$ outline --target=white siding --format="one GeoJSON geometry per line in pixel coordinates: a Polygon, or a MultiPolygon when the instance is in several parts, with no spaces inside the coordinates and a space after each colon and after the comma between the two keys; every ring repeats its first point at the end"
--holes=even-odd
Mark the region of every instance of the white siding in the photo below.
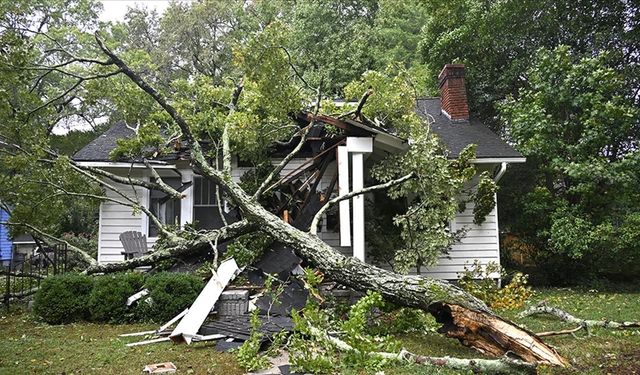
{"type": "MultiPolygon", "coordinates": [[[[105,201],[100,206],[98,261],[102,263],[118,262],[123,260],[122,252],[123,248],[119,239],[119,235],[126,231],[143,231],[143,219],[141,213],[134,213],[132,208],[115,202],[105,201]]],[[[130,185],[112,184],[129,197],[137,197],[144,202],[145,192],[141,189],[134,190],[130,185]]],[[[121,196],[107,189],[106,196],[119,201],[126,201],[121,196]]]]}
{"type": "MultiPolygon", "coordinates": [[[[498,213],[496,208],[487,216],[486,221],[479,225],[473,224],[473,203],[468,203],[464,212],[457,214],[451,225],[452,230],[467,228],[467,234],[459,243],[454,244],[449,254],[440,258],[437,266],[421,269],[421,273],[437,278],[450,279],[458,279],[458,273],[463,271],[465,265],[471,265],[477,258],[483,265],[492,262],[499,263],[498,213]]],[[[121,253],[123,249],[118,236],[123,232],[132,230],[147,233],[147,217],[142,213],[134,214],[132,208],[112,202],[103,202],[100,208],[99,249],[98,262],[115,262],[123,260],[121,253]]],[[[345,256],[352,256],[352,247],[339,247],[339,233],[320,231],[318,236],[345,256]]],[[[318,188],[326,189],[329,185],[336,172],[336,165],[333,161],[328,167],[318,188]]],[[[295,158],[281,171],[281,176],[285,176],[294,171],[309,159],[295,158]]],[[[241,176],[251,168],[245,167],[238,167],[234,160],[232,175],[234,181],[239,182],[241,176]]],[[[141,202],[148,202],[147,192],[142,189],[138,189],[137,194],[141,202]]],[[[130,196],[135,196],[134,191],[130,186],[119,185],[119,188],[130,196]]],[[[122,200],[119,196],[108,190],[107,197],[122,200]]],[[[148,241],[149,249],[153,246],[155,238],[148,241]]],[[[273,165],[279,163],[281,159],[273,159],[273,165]]],[[[391,267],[381,265],[384,269],[391,267]]]]}
{"type": "MultiPolygon", "coordinates": [[[[500,263],[499,248],[498,214],[497,207],[493,209],[484,222],[480,225],[473,224],[473,213],[474,203],[467,203],[465,211],[457,214],[451,225],[451,230],[456,231],[463,228],[467,229],[466,235],[457,243],[453,245],[448,255],[441,256],[437,265],[430,267],[421,267],[421,274],[430,276],[436,278],[454,280],[458,278],[459,274],[464,271],[464,267],[472,265],[477,259],[483,266],[491,262],[500,263]]],[[[389,265],[382,268],[390,269],[389,265]]],[[[415,268],[411,273],[416,274],[415,268]]]]}

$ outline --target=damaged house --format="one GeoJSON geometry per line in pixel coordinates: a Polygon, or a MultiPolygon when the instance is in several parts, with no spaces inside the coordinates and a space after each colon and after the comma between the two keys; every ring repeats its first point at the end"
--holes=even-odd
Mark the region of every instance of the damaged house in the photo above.
{"type": "MultiPolygon", "coordinates": [[[[282,171],[280,177],[286,189],[270,196],[270,204],[284,220],[299,228],[308,228],[311,219],[326,199],[357,190],[368,185],[370,167],[390,153],[399,153],[407,148],[407,141],[374,124],[319,115],[315,120],[338,130],[338,134],[328,134],[323,126],[312,129],[305,146],[282,171]]],[[[454,158],[469,144],[477,144],[477,157],[473,161],[478,172],[489,171],[496,181],[501,178],[508,164],[525,162],[524,157],[504,142],[484,125],[470,116],[465,91],[463,65],[446,65],[440,75],[440,98],[419,99],[416,104],[416,111],[431,122],[431,128],[449,151],[449,157],[454,158]]],[[[137,198],[164,223],[183,226],[193,224],[200,229],[212,229],[223,226],[223,222],[238,220],[238,213],[219,196],[216,186],[210,181],[199,176],[190,165],[184,148],[176,147],[175,152],[149,162],[165,182],[183,193],[183,199],[172,199],[159,192],[123,185],[118,186],[122,192],[137,198]]],[[[111,201],[103,201],[100,207],[99,220],[98,263],[118,262],[152,248],[158,236],[158,230],[145,214],[111,201]]],[[[465,266],[477,260],[482,264],[499,261],[498,204],[480,226],[473,223],[473,206],[471,202],[450,224],[453,231],[465,228],[466,234],[435,266],[421,269],[422,274],[442,279],[455,279],[465,266]]],[[[367,218],[366,202],[370,197],[360,195],[341,202],[335,210],[329,210],[318,227],[318,236],[341,253],[369,262],[373,261],[367,241],[365,226],[367,218]]],[[[122,123],[117,123],[73,156],[76,161],[87,166],[97,167],[122,176],[130,175],[148,180],[153,178],[151,171],[143,162],[115,161],[109,158],[119,139],[133,137],[136,132],[122,123]]],[[[232,177],[236,181],[253,168],[235,157],[232,163],[232,177]]],[[[293,147],[284,145],[275,149],[271,159],[277,164],[293,147]]],[[[313,114],[303,113],[295,119],[303,126],[313,119],[313,114]]],[[[114,192],[107,191],[108,196],[118,199],[114,192]]],[[[393,264],[378,264],[389,269],[393,264]]]]}

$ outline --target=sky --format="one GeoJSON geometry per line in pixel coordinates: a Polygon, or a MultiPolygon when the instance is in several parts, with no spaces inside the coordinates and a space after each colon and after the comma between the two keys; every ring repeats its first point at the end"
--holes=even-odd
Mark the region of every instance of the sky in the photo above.
{"type": "Polygon", "coordinates": [[[140,5],[150,9],[155,9],[160,14],[162,14],[169,4],[170,0],[101,0],[104,10],[100,16],[100,20],[105,21],[123,21],[128,8],[132,8],[138,5],[140,5]]]}

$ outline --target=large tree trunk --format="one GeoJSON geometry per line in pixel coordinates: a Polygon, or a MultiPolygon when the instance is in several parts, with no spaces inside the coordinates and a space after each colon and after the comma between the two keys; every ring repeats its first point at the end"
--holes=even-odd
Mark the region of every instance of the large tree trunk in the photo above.
{"type": "Polygon", "coordinates": [[[379,292],[387,299],[399,305],[418,308],[428,311],[443,325],[441,332],[450,337],[459,339],[461,343],[475,348],[484,353],[495,356],[502,356],[508,353],[516,355],[526,362],[564,366],[568,363],[554,350],[533,334],[497,316],[487,307],[485,303],[449,282],[422,276],[400,275],[365,263],[355,258],[341,255],[315,235],[303,232],[284,222],[261,206],[247,199],[243,202],[239,202],[247,218],[275,239],[293,248],[299,256],[313,264],[327,275],[345,285],[361,291],[373,290],[379,292]]]}
{"type": "MultiPolygon", "coordinates": [[[[399,275],[339,254],[315,235],[301,231],[281,220],[258,203],[259,193],[252,197],[242,190],[232,179],[230,174],[216,169],[207,160],[199,142],[185,120],[171,104],[104,44],[96,34],[96,40],[100,48],[119,69],[160,105],[182,130],[182,135],[190,145],[191,161],[201,174],[217,184],[226,191],[229,197],[241,210],[246,221],[280,242],[293,248],[299,256],[314,265],[330,277],[348,286],[361,291],[372,290],[377,291],[391,301],[404,306],[420,308],[431,312],[444,325],[442,331],[449,336],[457,338],[463,343],[495,356],[511,353],[528,362],[564,366],[566,361],[533,334],[494,315],[483,302],[448,282],[425,277],[399,275]]],[[[169,244],[157,250],[162,252],[172,245],[171,254],[193,247],[193,242],[179,241],[175,244],[169,244]]],[[[266,186],[271,177],[261,185],[266,186]]]]}

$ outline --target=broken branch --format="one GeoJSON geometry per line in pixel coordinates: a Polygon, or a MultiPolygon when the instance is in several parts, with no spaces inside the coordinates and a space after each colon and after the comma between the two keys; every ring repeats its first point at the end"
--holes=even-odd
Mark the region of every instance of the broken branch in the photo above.
{"type": "MultiPolygon", "coordinates": [[[[370,356],[396,361],[408,362],[416,364],[450,368],[453,369],[495,374],[526,374],[535,373],[536,366],[525,362],[507,357],[506,356],[500,359],[465,359],[449,357],[434,357],[419,355],[410,352],[403,349],[399,353],[379,352],[374,352],[364,353],[370,356]]],[[[330,343],[339,350],[345,352],[356,352],[362,354],[346,342],[314,327],[309,326],[309,332],[323,341],[330,343]]]]}
{"type": "Polygon", "coordinates": [[[22,223],[2,222],[0,224],[5,225],[21,227],[25,227],[29,229],[29,231],[49,240],[61,243],[64,243],[67,247],[67,249],[79,255],[82,261],[91,266],[97,265],[97,261],[93,258],[85,251],[69,243],[69,242],[56,237],[45,232],[28,223],[22,223]]]}
{"type": "Polygon", "coordinates": [[[554,316],[562,320],[567,322],[581,325],[589,328],[596,327],[617,329],[634,328],[640,328],[640,322],[638,321],[627,322],[623,321],[597,320],[587,320],[578,318],[565,311],[555,307],[547,306],[544,300],[537,305],[533,306],[518,314],[519,319],[525,317],[538,314],[546,314],[554,316]]]}
{"type": "Polygon", "coordinates": [[[99,264],[96,263],[85,270],[83,273],[90,274],[121,271],[147,265],[152,265],[161,260],[177,257],[194,253],[201,249],[209,249],[209,241],[216,239],[223,240],[233,238],[248,232],[255,228],[245,220],[241,220],[222,228],[210,231],[203,235],[191,240],[184,240],[174,241],[169,244],[146,255],[128,260],[119,263],[99,264]]]}
{"type": "Polygon", "coordinates": [[[586,327],[582,325],[579,326],[573,329],[562,330],[558,331],[552,331],[542,332],[535,334],[539,337],[558,336],[556,335],[572,334],[572,335],[582,329],[586,329],[586,327]]]}
{"type": "Polygon", "coordinates": [[[368,193],[376,190],[387,189],[391,187],[402,183],[410,179],[415,177],[415,173],[411,172],[401,178],[365,188],[342,195],[332,199],[329,201],[317,212],[312,221],[309,231],[312,234],[317,234],[317,228],[319,221],[322,216],[326,211],[331,206],[342,201],[359,195],[368,193]]]}

